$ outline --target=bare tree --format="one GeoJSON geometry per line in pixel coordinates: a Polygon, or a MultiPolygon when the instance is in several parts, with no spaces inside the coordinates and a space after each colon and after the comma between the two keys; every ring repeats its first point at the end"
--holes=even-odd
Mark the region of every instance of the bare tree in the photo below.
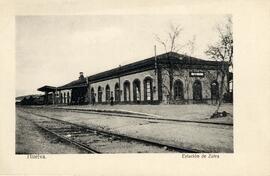
{"type": "MultiPolygon", "coordinates": [[[[181,38],[181,33],[184,29],[179,25],[176,26],[172,24],[171,23],[169,32],[167,34],[167,39],[162,39],[157,35],[155,35],[155,38],[158,43],[163,47],[166,53],[171,52],[176,52],[176,53],[180,52],[185,55],[192,55],[194,52],[195,46],[196,36],[193,36],[193,39],[188,41],[184,43],[180,40],[181,38]]],[[[163,66],[165,65],[162,65],[162,69],[166,72],[162,73],[170,80],[164,80],[162,82],[162,86],[168,93],[168,100],[170,104],[172,101],[173,83],[175,75],[176,76],[181,76],[184,78],[185,84],[188,86],[183,86],[187,89],[187,93],[188,91],[189,80],[186,74],[183,74],[180,70],[182,69],[181,65],[177,64],[174,64],[171,60],[169,55],[167,55],[168,63],[170,64],[163,66]],[[167,85],[166,81],[170,82],[167,85]]]]}
{"type": "Polygon", "coordinates": [[[181,25],[175,26],[172,23],[170,26],[170,31],[168,33],[168,39],[164,40],[162,39],[157,35],[155,35],[155,37],[156,41],[160,43],[164,48],[165,52],[172,52],[175,51],[176,53],[178,49],[179,51],[179,46],[176,46],[176,43],[183,29],[183,28],[179,26],[181,25]]]}
{"type": "MultiPolygon", "coordinates": [[[[185,73],[181,71],[182,69],[181,65],[177,64],[176,66],[177,70],[176,68],[178,75],[176,76],[182,77],[184,80],[184,85],[185,83],[184,89],[187,94],[187,103],[189,103],[188,99],[189,100],[190,99],[189,94],[190,94],[189,92],[189,88],[191,81],[190,77],[189,79],[189,74],[185,74],[185,73]]],[[[192,40],[189,40],[186,44],[186,50],[184,51],[183,52],[184,55],[186,55],[186,57],[192,56],[193,55],[195,50],[196,36],[194,35],[192,40]]],[[[187,72],[191,71],[192,73],[193,71],[193,69],[190,69],[186,68],[187,72]]]]}
{"type": "Polygon", "coordinates": [[[219,38],[218,42],[213,45],[208,46],[208,48],[205,52],[205,54],[209,56],[212,60],[219,61],[221,65],[220,66],[219,68],[217,77],[220,77],[221,81],[221,84],[219,90],[219,97],[217,105],[217,108],[214,114],[217,114],[221,105],[223,101],[223,95],[226,84],[225,83],[225,76],[228,75],[229,71],[229,67],[233,68],[233,38],[232,25],[232,21],[231,17],[227,17],[227,20],[225,25],[221,26],[217,26],[217,30],[219,34],[219,38]]]}

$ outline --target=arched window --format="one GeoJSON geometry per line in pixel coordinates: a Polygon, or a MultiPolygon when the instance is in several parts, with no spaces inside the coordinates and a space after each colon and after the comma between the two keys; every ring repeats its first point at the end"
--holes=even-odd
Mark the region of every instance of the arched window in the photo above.
{"type": "Polygon", "coordinates": [[[148,77],[147,76],[144,80],[144,101],[148,101],[149,102],[153,101],[153,90],[152,86],[153,88],[152,84],[153,80],[152,82],[152,78],[148,77]]]}
{"type": "Polygon", "coordinates": [[[129,81],[125,81],[123,86],[124,88],[124,101],[126,102],[130,101],[130,82],[129,81]]]}
{"type": "Polygon", "coordinates": [[[141,94],[140,81],[137,79],[136,78],[133,82],[133,101],[137,103],[139,103],[141,100],[141,94]]]}
{"type": "Polygon", "coordinates": [[[230,80],[229,83],[229,92],[233,92],[233,80],[230,80]]]}
{"type": "Polygon", "coordinates": [[[200,81],[198,80],[196,80],[193,84],[193,100],[200,101],[202,100],[202,85],[200,81]]]}
{"type": "Polygon", "coordinates": [[[106,85],[106,101],[109,102],[110,100],[110,89],[109,85],[106,85]]]}
{"type": "Polygon", "coordinates": [[[119,85],[117,82],[115,85],[115,102],[119,102],[120,100],[120,90],[119,85]]]}
{"type": "Polygon", "coordinates": [[[211,99],[214,100],[218,100],[219,96],[219,85],[217,81],[213,81],[211,84],[211,99]]]}
{"type": "Polygon", "coordinates": [[[174,100],[183,100],[184,98],[183,84],[181,80],[176,80],[174,83],[174,100]]]}
{"type": "Polygon", "coordinates": [[[98,88],[98,102],[102,102],[102,89],[100,85],[98,88]]]}
{"type": "Polygon", "coordinates": [[[66,93],[64,91],[64,95],[63,100],[64,104],[66,104],[66,93]]]}

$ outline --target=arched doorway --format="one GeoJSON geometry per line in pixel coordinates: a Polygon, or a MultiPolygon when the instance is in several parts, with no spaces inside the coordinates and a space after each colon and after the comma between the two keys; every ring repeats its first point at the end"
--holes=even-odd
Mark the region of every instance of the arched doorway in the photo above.
{"type": "Polygon", "coordinates": [[[124,100],[125,102],[129,102],[130,100],[130,82],[129,81],[125,81],[123,86],[124,88],[124,100]]]}
{"type": "Polygon", "coordinates": [[[148,77],[147,76],[144,80],[144,101],[148,102],[152,102],[153,100],[153,89],[152,82],[153,82],[152,78],[148,77]]]}
{"type": "Polygon", "coordinates": [[[101,103],[102,101],[102,89],[100,85],[98,88],[98,102],[101,103]]]}
{"type": "Polygon", "coordinates": [[[95,94],[93,86],[91,89],[91,94],[90,92],[91,98],[91,103],[94,104],[96,100],[95,99],[95,94]]]}
{"type": "Polygon", "coordinates": [[[67,104],[70,104],[70,95],[68,91],[67,94],[67,104]]]}
{"type": "Polygon", "coordinates": [[[64,91],[64,95],[63,100],[64,104],[66,104],[66,93],[64,91]]]}
{"type": "Polygon", "coordinates": [[[181,80],[176,80],[174,83],[174,100],[183,100],[184,98],[183,84],[181,80]]]}
{"type": "Polygon", "coordinates": [[[109,85],[106,85],[106,101],[109,102],[110,100],[110,89],[109,85]]]}
{"type": "Polygon", "coordinates": [[[60,104],[64,103],[63,102],[63,95],[64,94],[60,93],[60,104]]]}
{"type": "Polygon", "coordinates": [[[115,102],[119,102],[120,100],[120,90],[119,85],[117,82],[115,85],[115,102]]]}
{"type": "Polygon", "coordinates": [[[133,100],[135,103],[139,103],[141,100],[141,94],[140,81],[137,79],[133,81],[133,100]]]}
{"type": "Polygon", "coordinates": [[[193,100],[197,101],[201,101],[202,99],[202,85],[200,81],[198,80],[196,80],[193,84],[193,100]]]}
{"type": "Polygon", "coordinates": [[[212,82],[211,85],[211,96],[212,104],[214,100],[216,103],[219,97],[219,85],[217,81],[216,80],[212,82]]]}

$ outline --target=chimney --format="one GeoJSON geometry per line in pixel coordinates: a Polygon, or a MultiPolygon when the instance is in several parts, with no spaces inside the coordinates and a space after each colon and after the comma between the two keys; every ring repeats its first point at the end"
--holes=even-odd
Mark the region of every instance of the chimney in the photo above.
{"type": "Polygon", "coordinates": [[[84,78],[83,72],[79,72],[79,78],[80,80],[84,78]]]}

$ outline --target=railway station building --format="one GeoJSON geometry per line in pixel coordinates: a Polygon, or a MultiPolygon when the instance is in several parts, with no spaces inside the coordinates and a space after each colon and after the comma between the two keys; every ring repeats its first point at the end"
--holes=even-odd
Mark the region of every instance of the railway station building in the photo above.
{"type": "MultiPolygon", "coordinates": [[[[218,99],[221,88],[221,82],[220,69],[222,65],[221,62],[213,61],[209,61],[188,56],[179,54],[174,52],[167,53],[156,56],[125,65],[90,76],[84,77],[82,72],[80,72],[80,76],[78,80],[73,81],[60,87],[44,86],[38,89],[39,90],[45,92],[45,96],[46,104],[87,104],[91,103],[100,104],[109,104],[112,98],[114,104],[149,104],[172,103],[180,104],[185,103],[213,103],[218,99]]],[[[223,89],[224,94],[227,90],[228,82],[227,75],[225,77],[225,85],[223,89]]]]}

